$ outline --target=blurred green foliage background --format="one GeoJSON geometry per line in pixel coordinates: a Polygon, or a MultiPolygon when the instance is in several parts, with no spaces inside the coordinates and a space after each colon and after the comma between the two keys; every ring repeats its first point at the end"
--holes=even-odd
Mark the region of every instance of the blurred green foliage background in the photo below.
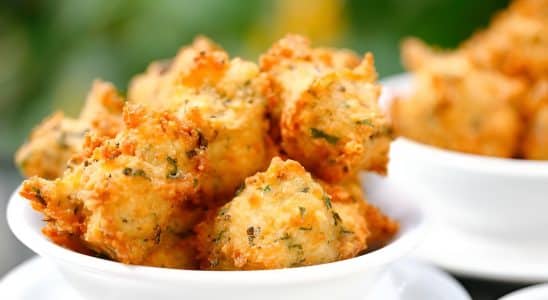
{"type": "Polygon", "coordinates": [[[453,47],[479,27],[486,25],[493,12],[507,5],[508,0],[382,0],[378,1],[340,0],[285,0],[273,1],[233,0],[158,0],[154,1],[138,0],[130,1],[108,0],[52,0],[46,1],[2,0],[0,4],[0,162],[10,164],[13,152],[35,124],[55,110],[61,109],[74,116],[80,108],[92,80],[99,77],[113,82],[123,91],[133,74],[143,71],[150,61],[173,56],[180,46],[190,42],[196,34],[205,34],[224,46],[231,54],[255,60],[275,40],[288,32],[308,34],[315,44],[352,48],[358,52],[371,51],[375,54],[378,70],[381,77],[402,71],[399,61],[399,42],[403,36],[415,35],[441,47],[453,47]]]}

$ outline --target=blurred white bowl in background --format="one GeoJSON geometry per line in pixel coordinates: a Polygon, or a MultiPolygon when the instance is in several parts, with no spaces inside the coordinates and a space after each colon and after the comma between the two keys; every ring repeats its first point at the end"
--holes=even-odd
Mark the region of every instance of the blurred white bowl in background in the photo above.
{"type": "MultiPolygon", "coordinates": [[[[492,238],[499,238],[505,241],[548,245],[548,218],[545,214],[548,210],[548,161],[533,161],[488,157],[457,152],[434,147],[416,142],[400,137],[391,146],[389,170],[390,177],[409,186],[418,191],[429,213],[460,230],[475,234],[486,235],[492,238]]],[[[387,109],[394,96],[407,94],[411,88],[411,75],[405,74],[383,79],[384,87],[380,102],[387,109]]]]}

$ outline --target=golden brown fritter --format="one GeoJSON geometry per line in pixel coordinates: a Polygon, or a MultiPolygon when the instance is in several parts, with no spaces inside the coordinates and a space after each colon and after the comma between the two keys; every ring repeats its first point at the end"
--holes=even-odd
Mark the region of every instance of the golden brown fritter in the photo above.
{"type": "Polygon", "coordinates": [[[399,229],[399,223],[386,215],[377,207],[368,203],[366,211],[366,216],[365,216],[370,234],[367,240],[367,246],[368,244],[367,252],[372,251],[383,247],[387,245],[394,237],[398,233],[399,229]]]}
{"type": "Polygon", "coordinates": [[[134,76],[131,80],[128,86],[127,96],[129,102],[147,106],[154,105],[157,98],[157,94],[161,84],[166,78],[172,63],[172,59],[167,59],[150,63],[145,72],[134,76]]]}
{"type": "Polygon", "coordinates": [[[162,261],[160,265],[190,267],[187,254],[166,251],[158,255],[159,248],[185,248],[177,241],[172,241],[175,235],[186,234],[196,223],[204,210],[203,205],[197,197],[199,184],[205,163],[205,156],[200,146],[201,134],[189,124],[166,112],[150,112],[138,107],[126,107],[124,118],[125,127],[114,139],[98,140],[88,137],[85,149],[85,160],[68,171],[60,179],[49,181],[35,177],[24,182],[21,194],[31,200],[34,208],[44,213],[48,221],[48,232],[78,236],[87,247],[114,260],[131,264],[151,264],[156,261],[162,261]],[[188,151],[197,152],[191,157],[187,156],[188,151]],[[175,261],[169,261],[168,254],[175,261]]]}
{"type": "Polygon", "coordinates": [[[471,153],[504,157],[512,157],[519,148],[519,139],[522,129],[520,116],[514,107],[524,95],[524,85],[522,81],[511,78],[494,71],[482,69],[472,64],[466,56],[458,53],[435,53],[415,40],[410,40],[403,46],[403,56],[407,66],[414,71],[413,91],[408,97],[394,102],[391,107],[393,125],[397,134],[428,144],[448,149],[471,153]]]}
{"type": "Polygon", "coordinates": [[[339,238],[340,244],[339,249],[341,256],[346,258],[355,256],[368,248],[367,241],[370,235],[366,218],[365,218],[368,204],[366,202],[360,187],[358,183],[353,181],[337,184],[330,184],[323,181],[319,181],[325,192],[330,196],[333,209],[341,217],[341,229],[339,238]]]}
{"type": "Polygon", "coordinates": [[[63,173],[70,158],[82,148],[83,140],[88,128],[83,122],[73,119],[65,117],[62,112],[56,112],[45,120],[33,130],[27,143],[20,147],[16,154],[15,159],[16,163],[23,175],[27,177],[38,176],[48,179],[53,179],[58,177],[63,173]]]}
{"type": "Polygon", "coordinates": [[[354,174],[363,169],[385,172],[390,130],[377,105],[379,90],[371,54],[362,60],[351,51],[310,47],[307,41],[297,36],[288,36],[261,59],[263,72],[253,63],[238,58],[230,59],[227,53],[207,38],[199,37],[189,46],[182,48],[173,60],[151,64],[145,73],[134,77],[128,91],[128,104],[121,98],[111,84],[96,81],[79,118],[75,120],[55,115],[37,130],[19,155],[32,165],[27,169],[49,175],[25,180],[20,193],[31,202],[33,208],[43,213],[46,224],[42,232],[57,244],[82,253],[104,257],[127,264],[189,269],[267,269],[293,267],[324,263],[352,257],[369,248],[367,244],[384,245],[397,229],[397,224],[366,203],[354,174]],[[300,163],[292,160],[283,161],[280,157],[297,157],[326,182],[314,180],[300,163]],[[51,152],[56,158],[46,166],[36,150],[51,152]],[[270,137],[268,114],[278,121],[273,123],[281,135],[270,137]],[[63,174],[59,161],[67,168],[63,174]]]}
{"type": "Polygon", "coordinates": [[[544,128],[541,111],[548,102],[548,26],[548,0],[514,0],[508,8],[498,14],[487,28],[477,33],[453,51],[434,51],[417,39],[408,39],[403,43],[402,56],[404,65],[416,75],[414,95],[405,101],[398,101],[392,108],[394,123],[400,134],[425,143],[454,150],[486,155],[532,159],[543,159],[543,153],[548,153],[548,146],[544,141],[544,128]]]}
{"type": "Polygon", "coordinates": [[[361,63],[352,52],[321,49],[312,49],[307,40],[299,36],[289,35],[276,43],[261,59],[261,68],[271,79],[272,95],[269,100],[269,108],[273,126],[280,126],[282,147],[289,157],[297,160],[319,177],[332,183],[353,176],[359,171],[365,169],[384,174],[388,160],[389,143],[391,139],[390,128],[377,103],[380,89],[376,82],[376,74],[372,55],[367,53],[361,63]]]}
{"type": "Polygon", "coordinates": [[[267,84],[256,64],[237,58],[230,60],[228,54],[209,41],[202,38],[195,41],[193,45],[182,49],[178,54],[156,90],[155,99],[150,106],[173,112],[181,119],[192,121],[203,136],[203,148],[207,149],[208,173],[210,178],[200,183],[201,190],[210,197],[221,200],[228,199],[245,178],[266,167],[271,157],[271,143],[267,135],[268,125],[265,117],[266,111],[266,99],[264,95],[267,84]]]}
{"type": "Polygon", "coordinates": [[[271,122],[270,134],[278,142],[280,138],[279,126],[282,110],[286,101],[290,101],[299,97],[317,77],[334,69],[349,68],[354,68],[359,64],[360,58],[352,51],[345,49],[315,48],[311,48],[310,41],[303,36],[292,34],[288,34],[283,38],[276,42],[267,52],[260,57],[260,63],[261,71],[267,74],[270,84],[270,89],[268,93],[268,105],[271,122]]]}
{"type": "Polygon", "coordinates": [[[206,220],[197,226],[199,251],[202,261],[202,267],[208,269],[231,270],[272,269],[310,265],[335,261],[342,258],[339,248],[342,225],[341,217],[333,210],[330,198],[299,163],[290,160],[284,161],[274,157],[268,170],[247,178],[239,194],[231,201],[212,213],[206,220]]]}
{"type": "Polygon", "coordinates": [[[544,76],[537,79],[533,82],[528,83],[527,91],[527,96],[523,99],[518,108],[525,120],[531,120],[544,106],[548,105],[548,76],[544,76]]]}
{"type": "Polygon", "coordinates": [[[158,61],[152,62],[144,73],[134,76],[131,81],[128,87],[128,101],[148,106],[155,106],[162,103],[157,101],[162,98],[161,94],[164,93],[171,88],[179,75],[181,71],[192,66],[197,53],[221,50],[221,48],[208,38],[203,36],[199,36],[194,39],[192,44],[181,48],[176,56],[172,59],[158,61]]]}
{"type": "Polygon", "coordinates": [[[291,105],[286,105],[282,113],[282,146],[290,158],[296,159],[317,176],[328,181],[333,182],[354,176],[361,170],[370,170],[382,174],[386,173],[386,166],[388,162],[388,152],[391,139],[391,129],[387,120],[377,104],[380,88],[371,81],[373,68],[372,56],[367,55],[362,64],[352,71],[348,70],[329,74],[314,81],[306,91],[291,105]]]}
{"type": "Polygon", "coordinates": [[[163,234],[160,242],[147,256],[143,261],[142,265],[166,268],[185,269],[197,269],[199,266],[196,257],[194,242],[195,237],[189,233],[189,235],[179,234],[170,232],[163,234]]]}
{"type": "Polygon", "coordinates": [[[518,0],[512,2],[508,9],[499,13],[493,20],[488,28],[477,33],[465,42],[462,47],[471,57],[475,63],[487,68],[499,70],[506,74],[514,76],[524,76],[530,78],[536,78],[548,74],[548,0],[518,0]]]}
{"type": "Polygon", "coordinates": [[[340,216],[342,220],[342,234],[340,238],[341,242],[341,252],[344,257],[353,257],[365,251],[371,251],[383,247],[393,238],[399,229],[399,224],[385,215],[376,207],[368,202],[357,179],[353,179],[346,182],[331,184],[321,181],[320,182],[325,191],[331,196],[333,208],[340,216]]]}
{"type": "Polygon", "coordinates": [[[122,114],[125,103],[125,99],[120,95],[116,88],[112,83],[99,80],[95,80],[85,102],[79,117],[79,120],[87,124],[92,132],[98,136],[113,137],[119,132],[123,125],[122,114]]]}
{"type": "Polygon", "coordinates": [[[538,109],[532,120],[529,124],[528,130],[527,130],[523,146],[523,153],[524,157],[528,159],[539,160],[548,160],[548,102],[545,105],[538,109]]]}
{"type": "Polygon", "coordinates": [[[91,131],[100,136],[112,137],[119,131],[122,122],[121,115],[124,100],[118,94],[114,86],[107,82],[96,80],[93,84],[79,118],[75,119],[65,117],[62,112],[57,112],[48,118],[33,130],[28,142],[21,147],[16,154],[16,162],[25,177],[37,176],[48,179],[53,179],[61,176],[72,156],[81,151],[86,132],[91,131]]]}

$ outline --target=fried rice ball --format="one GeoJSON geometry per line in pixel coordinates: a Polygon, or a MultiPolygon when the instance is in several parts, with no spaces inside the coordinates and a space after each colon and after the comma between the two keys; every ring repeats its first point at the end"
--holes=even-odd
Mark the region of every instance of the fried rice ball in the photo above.
{"type": "Polygon", "coordinates": [[[229,59],[228,54],[209,41],[202,38],[195,41],[193,45],[182,49],[173,61],[171,66],[157,88],[152,107],[172,112],[181,120],[191,120],[202,135],[202,146],[206,151],[209,178],[200,182],[200,188],[208,197],[226,201],[232,196],[240,183],[247,177],[266,168],[274,150],[267,134],[268,124],[266,117],[266,99],[264,91],[267,87],[267,82],[260,73],[257,64],[237,58],[229,59]]]}
{"type": "Polygon", "coordinates": [[[502,157],[512,157],[519,148],[519,140],[522,130],[522,122],[519,114],[515,107],[524,94],[525,87],[522,81],[511,78],[494,71],[479,68],[472,64],[467,57],[458,53],[435,53],[423,45],[418,44],[415,39],[404,44],[403,51],[404,62],[414,71],[414,81],[412,94],[402,99],[397,99],[391,106],[392,122],[396,133],[420,142],[444,148],[463,152],[502,157]]]}
{"type": "Polygon", "coordinates": [[[124,114],[124,127],[114,139],[94,139],[92,135],[87,138],[84,150],[84,161],[72,166],[62,177],[52,181],[34,177],[25,181],[20,194],[30,200],[34,208],[42,212],[46,216],[47,226],[43,232],[54,239],[65,236],[64,240],[76,240],[90,249],[113,260],[129,264],[143,264],[191,268],[195,266],[190,255],[169,250],[190,248],[184,240],[176,241],[178,235],[186,236],[198,221],[205,210],[198,196],[198,185],[204,168],[205,156],[200,146],[201,135],[193,126],[168,113],[147,111],[139,107],[128,106],[124,114]],[[196,152],[191,158],[186,154],[190,151],[196,152]]]}
{"type": "Polygon", "coordinates": [[[276,43],[261,59],[261,69],[270,77],[273,93],[270,100],[269,107],[274,127],[279,123],[282,147],[289,157],[300,162],[317,176],[327,181],[336,182],[353,176],[362,169],[373,171],[383,174],[386,172],[391,129],[377,103],[381,88],[376,84],[376,74],[372,55],[367,53],[361,62],[354,54],[347,51],[321,50],[311,48],[307,40],[299,36],[289,35],[276,43]]]}
{"type": "Polygon", "coordinates": [[[239,194],[231,201],[219,209],[212,212],[208,218],[197,226],[198,251],[202,262],[202,268],[221,270],[243,270],[287,268],[325,263],[344,258],[341,253],[339,237],[343,229],[341,217],[333,210],[331,199],[322,188],[299,163],[291,160],[284,161],[275,157],[266,171],[247,178],[239,194]]]}
{"type": "Polygon", "coordinates": [[[31,134],[28,141],[16,152],[15,161],[25,177],[37,176],[48,179],[60,177],[66,168],[67,163],[74,155],[82,150],[85,135],[89,130],[100,136],[113,137],[120,129],[122,121],[121,114],[124,101],[118,94],[115,87],[106,81],[95,80],[87,97],[85,105],[78,119],[74,119],[64,116],[62,112],[56,112],[35,128],[31,134]]]}

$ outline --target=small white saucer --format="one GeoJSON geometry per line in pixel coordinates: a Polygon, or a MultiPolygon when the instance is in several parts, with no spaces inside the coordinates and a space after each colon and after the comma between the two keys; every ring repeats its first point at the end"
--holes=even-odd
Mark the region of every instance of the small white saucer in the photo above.
{"type": "Polygon", "coordinates": [[[511,293],[499,299],[500,300],[543,300],[548,299],[548,284],[537,285],[528,287],[511,293]]]}
{"type": "Polygon", "coordinates": [[[391,265],[387,273],[380,281],[373,292],[367,299],[401,300],[470,300],[471,298],[464,288],[451,276],[437,268],[411,259],[405,259],[391,265]]]}
{"type": "Polygon", "coordinates": [[[413,254],[417,258],[433,263],[455,274],[477,278],[488,279],[520,283],[535,283],[548,281],[548,246],[539,244],[512,243],[484,236],[477,236],[457,230],[439,220],[429,222],[429,233],[421,245],[413,254]]]}
{"type": "MultiPolygon", "coordinates": [[[[392,265],[376,287],[372,294],[372,299],[398,300],[470,300],[469,295],[455,280],[445,273],[437,269],[418,262],[407,260],[402,260],[392,265]]],[[[9,272],[0,282],[0,293],[2,299],[19,300],[32,300],[36,299],[47,300],[69,299],[78,300],[82,299],[65,281],[54,265],[45,259],[38,257],[34,257],[9,272]]],[[[361,299],[357,294],[356,299],[361,299]]]]}
{"type": "Polygon", "coordinates": [[[82,298],[76,294],[72,288],[66,284],[64,280],[53,264],[41,257],[35,256],[10,271],[0,282],[0,294],[4,299],[21,300],[41,299],[42,300],[55,300],[62,299],[81,300],[82,298]]]}

